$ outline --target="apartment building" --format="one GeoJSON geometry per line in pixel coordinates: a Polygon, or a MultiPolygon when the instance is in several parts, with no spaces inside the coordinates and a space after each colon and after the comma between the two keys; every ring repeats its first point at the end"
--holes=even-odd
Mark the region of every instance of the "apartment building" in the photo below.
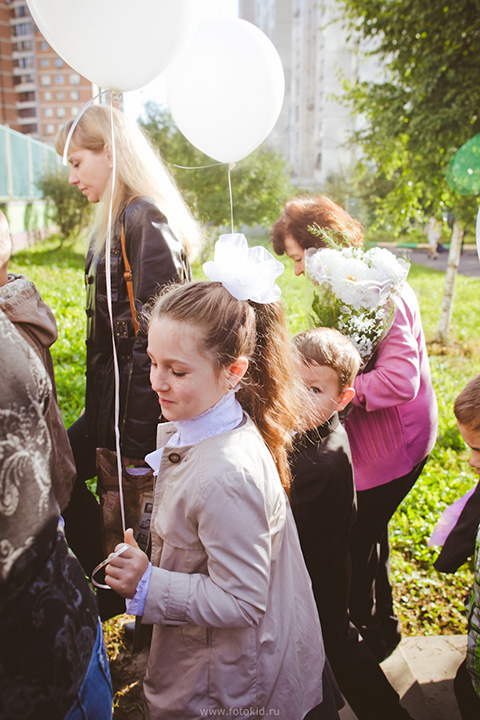
{"type": "Polygon", "coordinates": [[[294,184],[302,188],[314,190],[322,187],[329,176],[347,174],[357,157],[359,150],[346,143],[361,120],[352,115],[349,108],[340,101],[343,92],[342,80],[371,79],[378,75],[379,69],[370,62],[359,42],[349,36],[343,23],[337,0],[239,0],[239,16],[258,26],[274,43],[282,60],[286,79],[286,92],[282,113],[269,140],[271,146],[282,153],[291,166],[294,184]]]}
{"type": "Polygon", "coordinates": [[[13,129],[52,145],[59,129],[67,120],[77,115],[85,103],[98,93],[97,87],[66,64],[50,47],[34,23],[25,0],[0,0],[0,124],[8,125],[13,129]]]}

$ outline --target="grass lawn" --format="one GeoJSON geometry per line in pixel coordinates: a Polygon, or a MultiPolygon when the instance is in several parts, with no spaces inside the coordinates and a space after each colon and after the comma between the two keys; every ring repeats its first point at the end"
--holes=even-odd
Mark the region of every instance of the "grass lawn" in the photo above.
{"type": "MultiPolygon", "coordinates": [[[[445,274],[441,272],[413,264],[408,279],[418,297],[428,344],[433,380],[439,406],[440,420],[437,444],[421,477],[391,521],[392,571],[397,611],[403,622],[405,634],[465,633],[466,624],[464,600],[472,585],[472,573],[467,563],[454,575],[441,575],[431,567],[438,550],[428,547],[427,541],[441,512],[477,482],[477,476],[467,464],[468,452],[457,430],[452,408],[454,399],[469,378],[480,373],[480,280],[461,276],[457,278],[449,348],[440,348],[432,342],[438,321],[445,274]]],[[[82,247],[55,250],[55,242],[47,242],[17,254],[12,260],[10,270],[22,273],[35,282],[45,301],[53,309],[59,328],[59,339],[52,351],[55,364],[59,402],[67,426],[76,419],[83,405],[85,355],[84,336],[85,326],[83,269],[84,257],[82,247]]],[[[287,271],[277,280],[281,286],[291,334],[306,328],[305,313],[308,284],[303,277],[296,278],[293,273],[293,263],[282,256],[287,271]]],[[[107,637],[111,661],[115,659],[122,646],[117,627],[106,623],[107,637]]],[[[197,267],[195,273],[201,278],[201,269],[197,267]]],[[[123,715],[117,711],[114,717],[121,719],[123,715]]]]}

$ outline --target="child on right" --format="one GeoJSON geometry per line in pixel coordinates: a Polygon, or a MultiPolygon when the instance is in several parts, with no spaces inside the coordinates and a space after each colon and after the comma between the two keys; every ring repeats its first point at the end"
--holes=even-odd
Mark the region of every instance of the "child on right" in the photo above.
{"type": "MultiPolygon", "coordinates": [[[[470,599],[468,622],[468,644],[466,657],[457,672],[454,682],[454,690],[463,720],[479,719],[480,715],[480,528],[478,515],[475,522],[477,528],[475,545],[471,544],[471,549],[474,553],[474,583],[470,599]]],[[[454,405],[454,412],[460,434],[472,452],[469,463],[474,470],[480,475],[480,374],[470,380],[456,399],[454,405]]],[[[464,521],[461,533],[465,538],[464,542],[468,544],[472,536],[473,516],[464,521]]],[[[463,561],[467,553],[464,547],[463,561]]],[[[458,558],[454,565],[462,562],[458,558]]],[[[460,536],[457,531],[457,541],[460,536]]],[[[439,567],[436,562],[437,569],[444,569],[439,567]]],[[[449,571],[454,569],[450,566],[449,571]]]]}
{"type": "Polygon", "coordinates": [[[292,475],[291,503],[307,568],[310,574],[323,633],[326,653],[339,686],[359,720],[391,720],[411,717],[400,704],[398,695],[387,679],[374,656],[350,619],[349,611],[350,571],[349,543],[356,514],[356,500],[352,462],[348,437],[340,421],[339,412],[345,409],[355,394],[353,384],[361,362],[360,355],[350,340],[335,329],[319,327],[300,333],[292,339],[299,356],[300,373],[311,397],[311,411],[306,414],[305,431],[296,434],[290,460],[292,475]]]}

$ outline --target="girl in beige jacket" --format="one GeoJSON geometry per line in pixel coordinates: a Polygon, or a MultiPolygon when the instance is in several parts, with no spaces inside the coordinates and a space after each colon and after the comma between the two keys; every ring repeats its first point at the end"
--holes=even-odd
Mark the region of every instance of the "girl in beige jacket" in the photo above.
{"type": "Polygon", "coordinates": [[[240,236],[226,236],[217,243],[215,262],[204,265],[208,276],[228,275],[223,282],[203,282],[175,288],[157,300],[149,322],[148,350],[151,360],[151,382],[168,423],[159,426],[157,451],[146,457],[157,474],[151,529],[151,561],[136,547],[130,530],[125,534],[129,548],[107,566],[107,583],[127,599],[127,611],[142,616],[142,621],[154,625],[149,662],[144,685],[147,718],[161,720],[213,717],[277,717],[287,720],[302,720],[306,717],[332,720],[338,716],[329,677],[324,672],[324,652],[319,620],[287,497],[289,481],[285,447],[288,431],[295,425],[298,396],[278,289],[274,283],[280,265],[263,247],[239,284],[237,270],[253,251],[245,248],[240,236]],[[226,252],[234,277],[218,268],[220,253],[226,252]],[[260,289],[247,287],[262,261],[260,289]],[[266,288],[264,278],[273,274],[266,288]]]}

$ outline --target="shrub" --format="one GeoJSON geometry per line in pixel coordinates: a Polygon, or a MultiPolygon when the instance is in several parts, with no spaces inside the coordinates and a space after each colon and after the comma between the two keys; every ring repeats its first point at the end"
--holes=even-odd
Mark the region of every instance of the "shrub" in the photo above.
{"type": "Polygon", "coordinates": [[[83,230],[90,222],[92,208],[86,197],[76,187],[69,184],[66,174],[61,172],[49,172],[40,179],[37,184],[42,193],[42,197],[47,200],[49,217],[58,227],[62,245],[67,238],[75,241],[83,230]]]}

